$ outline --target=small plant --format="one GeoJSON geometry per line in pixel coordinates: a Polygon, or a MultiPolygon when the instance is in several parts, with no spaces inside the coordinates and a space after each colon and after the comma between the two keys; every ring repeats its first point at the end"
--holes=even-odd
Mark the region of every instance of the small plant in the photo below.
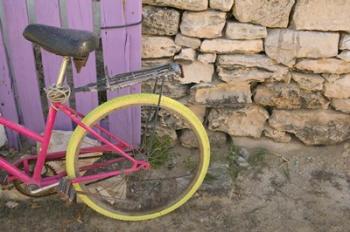
{"type": "Polygon", "coordinates": [[[229,151],[227,158],[229,165],[229,172],[232,179],[233,180],[235,180],[237,178],[240,171],[240,168],[238,164],[237,165],[237,161],[239,154],[239,147],[238,147],[232,142],[230,146],[229,151]]]}
{"type": "Polygon", "coordinates": [[[288,165],[286,165],[286,166],[282,168],[282,172],[285,177],[289,182],[291,178],[290,176],[290,173],[288,165]]]}
{"type": "Polygon", "coordinates": [[[263,148],[259,148],[257,151],[250,156],[249,155],[248,163],[252,166],[258,166],[259,164],[263,164],[265,160],[265,159],[269,152],[267,152],[269,151],[263,148]]]}
{"type": "Polygon", "coordinates": [[[205,177],[204,182],[210,183],[211,182],[217,180],[217,179],[218,178],[213,175],[209,173],[207,173],[205,177]]]}
{"type": "Polygon", "coordinates": [[[171,138],[168,136],[164,136],[161,138],[157,136],[153,136],[152,138],[148,138],[147,143],[146,141],[145,146],[149,152],[147,155],[150,163],[153,168],[158,168],[160,167],[167,162],[168,162],[171,157],[170,155],[171,143],[171,138]]]}
{"type": "Polygon", "coordinates": [[[187,170],[192,171],[197,167],[196,165],[196,161],[192,158],[194,157],[189,156],[183,161],[184,165],[184,166],[187,170]]]}

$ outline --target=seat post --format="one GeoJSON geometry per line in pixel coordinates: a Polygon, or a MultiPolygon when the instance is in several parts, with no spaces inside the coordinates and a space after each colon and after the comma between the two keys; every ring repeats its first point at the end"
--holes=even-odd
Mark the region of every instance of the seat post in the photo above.
{"type": "Polygon", "coordinates": [[[61,87],[63,83],[65,78],[65,74],[66,72],[67,66],[70,60],[70,57],[64,57],[61,65],[57,80],[56,85],[56,87],[61,87]]]}

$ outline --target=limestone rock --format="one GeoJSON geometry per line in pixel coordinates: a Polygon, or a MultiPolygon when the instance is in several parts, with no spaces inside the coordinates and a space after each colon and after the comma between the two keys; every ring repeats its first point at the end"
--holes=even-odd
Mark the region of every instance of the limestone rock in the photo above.
{"type": "Polygon", "coordinates": [[[348,75],[344,75],[340,76],[340,78],[332,82],[327,82],[325,85],[325,96],[329,97],[330,98],[350,98],[350,90],[349,92],[350,84],[350,74],[346,74],[348,75]]]}
{"type": "Polygon", "coordinates": [[[217,84],[201,84],[191,87],[191,94],[194,102],[201,104],[212,106],[217,106],[222,105],[234,107],[241,107],[246,104],[252,103],[250,85],[247,83],[228,83],[230,84],[222,83],[217,84]]]}
{"type": "Polygon", "coordinates": [[[160,109],[159,116],[160,114],[159,123],[159,124],[165,128],[170,128],[168,129],[177,131],[190,128],[190,125],[183,120],[184,119],[177,114],[169,112],[171,111],[160,109]]]}
{"type": "Polygon", "coordinates": [[[231,69],[219,67],[217,69],[218,76],[222,81],[227,82],[262,82],[270,80],[273,81],[282,81],[290,78],[288,77],[290,76],[283,74],[282,76],[280,73],[276,72],[272,72],[256,68],[237,68],[231,69]]]}
{"type": "Polygon", "coordinates": [[[201,53],[203,54],[199,54],[197,59],[199,59],[197,60],[203,63],[215,63],[217,56],[215,53],[201,53]]]}
{"type": "Polygon", "coordinates": [[[212,109],[208,115],[209,127],[210,130],[219,131],[225,132],[232,136],[248,136],[256,138],[260,138],[264,129],[265,123],[269,116],[267,111],[263,108],[259,106],[254,105],[250,105],[240,109],[230,109],[228,108],[212,109]]]}
{"type": "Polygon", "coordinates": [[[195,61],[190,64],[183,64],[182,66],[183,76],[184,77],[179,79],[181,83],[185,84],[190,83],[211,82],[214,72],[214,65],[212,64],[207,64],[197,61],[195,61]]]}
{"type": "Polygon", "coordinates": [[[328,100],[323,97],[321,93],[312,93],[301,90],[296,84],[274,83],[268,83],[270,84],[261,85],[256,88],[256,92],[254,98],[254,102],[261,105],[273,107],[279,109],[298,109],[302,108],[311,109],[327,109],[329,105],[328,100]]]}
{"type": "Polygon", "coordinates": [[[272,115],[269,120],[269,124],[275,129],[292,133],[304,143],[308,145],[326,145],[340,143],[350,138],[350,117],[349,115],[329,110],[296,110],[292,111],[278,110],[274,110],[272,115]]]}
{"type": "Polygon", "coordinates": [[[218,56],[217,65],[222,67],[231,69],[234,68],[246,67],[247,68],[257,68],[268,71],[273,72],[278,72],[281,76],[286,75],[289,73],[289,69],[286,67],[278,64],[273,60],[264,55],[257,54],[253,55],[240,55],[237,54],[233,55],[220,55],[218,56]]]}
{"type": "Polygon", "coordinates": [[[333,108],[334,108],[338,111],[340,111],[346,113],[350,113],[350,99],[332,99],[332,100],[331,104],[333,108]]]}
{"type": "Polygon", "coordinates": [[[202,105],[194,104],[187,103],[189,104],[185,104],[198,118],[201,122],[204,122],[204,119],[206,115],[206,107],[202,105]]]}
{"type": "Polygon", "coordinates": [[[181,131],[181,136],[180,134],[179,138],[181,145],[187,148],[197,148],[198,146],[198,141],[193,131],[194,130],[185,129],[181,131]]]}
{"type": "Polygon", "coordinates": [[[267,31],[266,27],[261,26],[247,23],[229,22],[228,22],[226,27],[225,36],[230,39],[241,39],[248,40],[265,38],[267,35],[267,31]]]}
{"type": "Polygon", "coordinates": [[[322,77],[325,78],[326,81],[331,83],[334,82],[342,77],[342,75],[336,74],[321,74],[322,77]]]}
{"type": "Polygon", "coordinates": [[[320,92],[313,93],[301,91],[301,108],[314,109],[328,109],[330,104],[329,100],[323,96],[320,92]]]}
{"type": "Polygon", "coordinates": [[[321,90],[319,91],[323,90],[323,84],[325,80],[323,79],[321,75],[314,74],[310,74],[294,72],[292,74],[292,79],[296,82],[297,82],[300,88],[306,90],[310,91],[321,90]]]}
{"type": "MultiPolygon", "coordinates": [[[[189,87],[186,85],[181,84],[180,82],[172,78],[168,79],[167,78],[164,82],[163,89],[163,95],[171,97],[171,98],[178,99],[188,95],[189,93],[189,87]]],[[[142,92],[146,92],[149,93],[153,91],[153,89],[155,82],[154,80],[148,80],[150,81],[143,82],[142,85],[142,92]]]]}
{"type": "Polygon", "coordinates": [[[142,68],[146,69],[149,68],[155,67],[167,64],[172,62],[174,61],[170,58],[160,58],[156,59],[142,59],[142,68]]]}
{"type": "Polygon", "coordinates": [[[337,33],[318,32],[304,31],[298,31],[287,29],[273,29],[268,31],[268,35],[265,41],[265,50],[267,55],[280,63],[284,64],[288,66],[292,66],[295,64],[296,58],[325,58],[337,56],[338,52],[339,34],[337,33]]]}
{"type": "Polygon", "coordinates": [[[208,7],[208,0],[175,0],[177,1],[171,0],[142,0],[143,4],[146,4],[160,6],[165,6],[172,7],[184,10],[198,11],[202,11],[207,9],[208,7]]]}
{"type": "Polygon", "coordinates": [[[309,30],[332,31],[350,31],[350,25],[348,20],[349,16],[350,8],[350,1],[338,0],[297,0],[294,13],[292,20],[292,25],[298,30],[309,30]]]}
{"type": "Polygon", "coordinates": [[[215,53],[221,54],[238,53],[243,53],[247,54],[258,53],[264,50],[263,47],[263,40],[237,40],[223,39],[219,39],[205,40],[203,41],[200,49],[202,52],[215,53]]]}
{"type": "Polygon", "coordinates": [[[194,61],[196,57],[196,51],[194,49],[190,48],[183,48],[179,54],[174,57],[174,60],[178,62],[183,63],[189,62],[190,63],[194,61]]]}
{"type": "Polygon", "coordinates": [[[288,25],[290,12],[294,4],[295,0],[249,0],[251,1],[243,0],[236,0],[233,9],[233,13],[236,19],[242,22],[250,22],[256,24],[258,24],[269,27],[287,27],[288,25]]]}
{"type": "Polygon", "coordinates": [[[339,59],[333,58],[328,58],[326,59],[303,59],[298,62],[297,63],[295,67],[300,70],[309,71],[316,73],[322,73],[341,74],[350,73],[350,62],[347,62],[339,59]]]}
{"type": "Polygon", "coordinates": [[[192,102],[190,96],[187,96],[181,99],[178,99],[179,103],[180,102],[190,109],[198,118],[201,122],[203,122],[205,118],[206,114],[206,106],[200,104],[196,104],[192,102]]]}
{"type": "Polygon", "coordinates": [[[169,36],[176,35],[178,30],[180,19],[180,14],[177,10],[165,8],[155,7],[147,5],[143,7],[143,14],[142,33],[149,35],[167,35],[169,36]]]}
{"type": "Polygon", "coordinates": [[[239,158],[242,158],[247,161],[252,157],[251,154],[246,148],[242,147],[240,149],[239,147],[238,154],[239,158]]]}
{"type": "Polygon", "coordinates": [[[339,49],[344,50],[350,50],[350,34],[343,34],[341,37],[339,49]]]}
{"type": "Polygon", "coordinates": [[[345,50],[341,52],[337,57],[347,62],[350,62],[350,50],[345,50]]]}
{"type": "Polygon", "coordinates": [[[175,44],[179,45],[180,46],[187,47],[195,49],[199,48],[201,44],[201,40],[197,38],[193,38],[185,36],[181,34],[177,34],[175,38],[175,44]]]}
{"type": "Polygon", "coordinates": [[[282,143],[289,143],[291,140],[292,139],[290,135],[283,131],[279,131],[273,128],[268,125],[266,125],[264,129],[264,135],[267,137],[272,139],[277,142],[282,143]]]}
{"type": "Polygon", "coordinates": [[[227,135],[225,133],[217,131],[213,131],[207,130],[208,138],[209,136],[210,144],[211,146],[215,146],[219,147],[226,144],[227,140],[227,135]]]}
{"type": "Polygon", "coordinates": [[[180,47],[174,43],[174,42],[171,38],[167,37],[151,36],[143,36],[142,41],[142,58],[154,58],[171,57],[175,55],[180,49],[180,47]]]}
{"type": "Polygon", "coordinates": [[[182,19],[181,26],[180,24],[181,33],[186,36],[202,38],[216,38],[222,36],[222,31],[225,25],[226,21],[226,15],[224,12],[210,11],[206,11],[202,12],[184,12],[182,19]]]}
{"type": "Polygon", "coordinates": [[[237,156],[239,157],[235,160],[236,165],[237,165],[242,168],[248,168],[250,165],[248,161],[242,157],[241,156],[237,156]]]}
{"type": "Polygon", "coordinates": [[[209,2],[210,8],[222,11],[224,11],[226,12],[231,10],[234,3],[234,0],[209,0],[209,2]]]}
{"type": "Polygon", "coordinates": [[[175,129],[171,128],[172,127],[167,127],[158,125],[155,133],[159,138],[163,138],[169,139],[170,143],[171,146],[177,145],[176,144],[178,140],[178,137],[175,129]]]}

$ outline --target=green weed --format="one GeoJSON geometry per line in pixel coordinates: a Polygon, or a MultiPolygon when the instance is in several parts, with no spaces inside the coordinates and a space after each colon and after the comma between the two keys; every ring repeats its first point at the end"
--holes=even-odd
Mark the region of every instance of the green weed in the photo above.
{"type": "Polygon", "coordinates": [[[207,173],[205,177],[204,182],[205,182],[209,183],[214,181],[217,180],[217,179],[218,178],[213,175],[209,173],[207,173]]]}
{"type": "Polygon", "coordinates": [[[197,162],[192,158],[194,157],[188,156],[183,162],[184,164],[184,168],[185,166],[186,170],[193,171],[197,166],[197,162]]]}
{"type": "Polygon", "coordinates": [[[291,176],[290,178],[290,173],[288,165],[286,165],[286,166],[281,169],[283,170],[281,170],[283,174],[288,181],[290,181],[291,176]]]}
{"type": "Polygon", "coordinates": [[[233,181],[234,180],[238,177],[238,176],[241,169],[237,164],[236,160],[237,162],[239,151],[239,147],[238,147],[232,142],[229,148],[229,150],[227,158],[229,166],[229,173],[233,181]]]}
{"type": "Polygon", "coordinates": [[[159,168],[169,161],[171,157],[170,154],[171,144],[171,140],[170,136],[164,136],[161,138],[157,136],[152,137],[154,138],[149,138],[146,143],[145,146],[148,152],[148,156],[149,160],[150,163],[153,168],[159,168]]]}
{"type": "Polygon", "coordinates": [[[257,151],[250,155],[248,159],[248,163],[252,166],[258,166],[264,163],[266,157],[269,153],[269,151],[263,148],[259,148],[257,151]]]}

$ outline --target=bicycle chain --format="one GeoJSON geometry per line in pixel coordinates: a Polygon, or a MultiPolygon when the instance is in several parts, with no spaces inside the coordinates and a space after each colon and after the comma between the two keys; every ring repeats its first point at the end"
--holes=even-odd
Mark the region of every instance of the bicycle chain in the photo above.
{"type": "MultiPolygon", "coordinates": [[[[23,182],[17,180],[13,182],[13,185],[16,189],[18,191],[22,194],[26,196],[32,197],[35,198],[43,197],[55,194],[57,192],[54,190],[48,190],[47,192],[43,192],[38,194],[34,194],[30,193],[29,188],[28,190],[27,185],[23,184],[23,182]]],[[[47,172],[51,171],[52,173],[52,175],[57,175],[57,172],[54,167],[47,163],[46,162],[44,166],[47,168],[47,172]]]]}

